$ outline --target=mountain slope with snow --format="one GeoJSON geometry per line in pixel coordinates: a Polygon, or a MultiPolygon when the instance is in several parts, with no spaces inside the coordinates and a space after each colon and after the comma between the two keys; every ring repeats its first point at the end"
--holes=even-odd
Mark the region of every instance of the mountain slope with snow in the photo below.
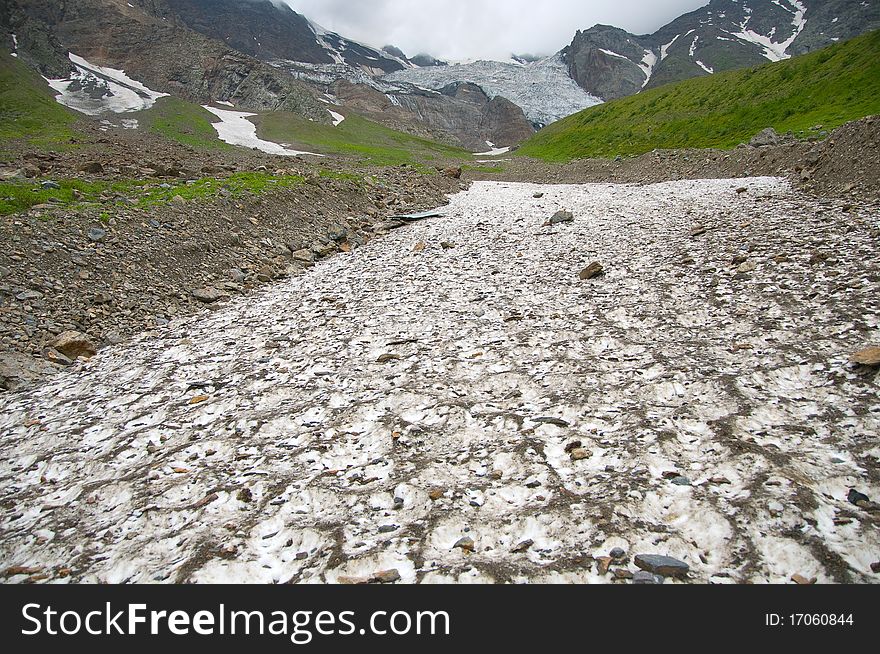
{"type": "Polygon", "coordinates": [[[628,96],[646,89],[690,78],[783,60],[846,40],[880,27],[880,4],[863,0],[711,0],[708,5],[678,18],[651,35],[637,36],[613,27],[599,25],[577,33],[572,44],[562,52],[571,75],[585,90],[606,100],[628,96]]]}

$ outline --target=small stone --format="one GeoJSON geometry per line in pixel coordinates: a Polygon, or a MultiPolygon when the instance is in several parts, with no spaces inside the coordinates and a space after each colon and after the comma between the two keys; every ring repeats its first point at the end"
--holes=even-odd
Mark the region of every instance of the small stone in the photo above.
{"type": "Polygon", "coordinates": [[[556,225],[569,223],[573,223],[575,219],[573,214],[568,211],[563,210],[558,212],[550,219],[549,223],[552,227],[552,225],[556,225]]]}
{"type": "Polygon", "coordinates": [[[575,450],[583,447],[582,441],[578,440],[571,442],[567,444],[565,448],[565,452],[569,454],[575,450]]]}
{"type": "Polygon", "coordinates": [[[105,229],[98,227],[93,227],[89,229],[87,236],[93,242],[97,243],[101,242],[105,239],[107,235],[107,231],[105,229]]]}
{"type": "Polygon", "coordinates": [[[371,578],[365,577],[361,577],[341,576],[337,578],[337,583],[341,585],[365,585],[370,584],[371,578]]]}
{"type": "Polygon", "coordinates": [[[871,568],[872,572],[876,574],[880,574],[880,561],[879,561],[872,564],[871,563],[871,568]]]}
{"type": "Polygon", "coordinates": [[[253,494],[250,488],[242,488],[236,495],[237,500],[244,503],[249,503],[253,501],[253,494]]]}
{"type": "Polygon", "coordinates": [[[592,452],[583,448],[577,448],[570,453],[570,457],[572,461],[579,461],[588,459],[592,457],[592,452]]]}
{"type": "Polygon", "coordinates": [[[635,585],[660,585],[664,584],[665,580],[663,576],[658,575],[645,571],[639,571],[634,574],[632,578],[632,583],[635,585]]]}
{"type": "Polygon", "coordinates": [[[569,422],[558,418],[548,417],[540,417],[533,420],[535,423],[542,424],[548,424],[556,426],[562,428],[567,428],[571,426],[569,422]]]}
{"type": "Polygon", "coordinates": [[[545,194],[541,192],[537,192],[533,194],[533,198],[535,199],[539,199],[543,198],[545,194]]]}
{"type": "Polygon", "coordinates": [[[388,363],[393,361],[397,361],[401,359],[401,356],[396,354],[390,353],[381,355],[377,360],[377,363],[383,364],[388,363]]]}
{"type": "Polygon", "coordinates": [[[757,262],[750,260],[745,262],[738,266],[737,271],[740,274],[747,274],[756,271],[758,267],[757,262]]]}
{"type": "Polygon", "coordinates": [[[725,477],[721,476],[717,476],[710,479],[710,483],[714,485],[731,485],[731,481],[725,477]]]}
{"type": "Polygon", "coordinates": [[[374,583],[387,584],[394,583],[401,580],[401,576],[397,568],[384,571],[378,572],[370,579],[374,583]]]}
{"type": "Polygon", "coordinates": [[[626,558],[626,553],[623,549],[618,547],[613,549],[610,553],[611,558],[615,561],[620,561],[626,558]]]}
{"type": "Polygon", "coordinates": [[[671,481],[674,485],[683,486],[691,486],[692,482],[687,477],[679,476],[672,479],[671,481]]]}
{"type": "Polygon", "coordinates": [[[748,188],[746,187],[740,187],[736,189],[736,192],[739,196],[748,192],[748,188]]]}
{"type": "Polygon", "coordinates": [[[599,565],[597,567],[599,574],[604,575],[608,572],[613,561],[612,557],[599,557],[595,559],[599,565]]]}
{"type": "Polygon", "coordinates": [[[707,228],[702,226],[696,226],[691,230],[690,235],[693,239],[694,238],[701,236],[707,233],[707,228]]]}
{"type": "Polygon", "coordinates": [[[433,501],[438,501],[445,496],[445,491],[442,489],[434,489],[429,492],[429,498],[433,501]]]}
{"type": "Polygon", "coordinates": [[[427,247],[427,246],[426,242],[420,241],[414,246],[413,251],[413,252],[417,253],[425,251],[427,247]]]}
{"type": "Polygon", "coordinates": [[[819,582],[817,578],[807,578],[799,574],[795,574],[790,579],[798,585],[815,585],[819,582]]]}
{"type": "Polygon", "coordinates": [[[88,174],[100,174],[104,172],[104,167],[100,162],[94,161],[84,163],[80,166],[79,170],[88,174]]]}
{"type": "Polygon", "coordinates": [[[16,295],[16,299],[24,302],[28,301],[39,300],[44,297],[42,293],[35,291],[25,291],[16,295]]]}
{"type": "Polygon", "coordinates": [[[455,543],[452,549],[460,549],[466,552],[471,553],[475,550],[475,543],[472,538],[468,537],[464,537],[455,543]]]}
{"type": "Polygon", "coordinates": [[[604,268],[599,262],[594,262],[580,272],[579,276],[582,281],[590,280],[604,275],[604,268]]]}
{"type": "Polygon", "coordinates": [[[443,175],[449,178],[454,179],[461,179],[463,171],[461,167],[451,167],[443,170],[443,175]]]}
{"type": "Polygon", "coordinates": [[[70,359],[74,360],[79,357],[91,358],[97,354],[97,347],[88,336],[80,332],[70,331],[62,333],[52,344],[52,347],[59,352],[70,359]]]}
{"type": "Polygon", "coordinates": [[[192,406],[203,403],[209,400],[211,398],[206,395],[200,395],[196,396],[189,400],[188,405],[192,406]]]}
{"type": "Polygon", "coordinates": [[[872,347],[856,353],[850,359],[853,364],[875,367],[880,366],[880,347],[872,347]]]}
{"type": "Polygon", "coordinates": [[[628,570],[619,568],[612,571],[612,572],[616,580],[634,580],[634,574],[628,570]]]}
{"type": "Polygon", "coordinates": [[[205,304],[212,304],[224,298],[225,294],[213,287],[207,287],[205,288],[192,291],[192,296],[197,300],[205,304]]]}
{"type": "Polygon", "coordinates": [[[386,534],[395,532],[399,529],[399,525],[384,525],[380,526],[378,530],[380,534],[386,534]]]}
{"type": "Polygon", "coordinates": [[[530,549],[534,545],[534,541],[530,539],[520,542],[516,547],[511,550],[511,553],[517,554],[524,553],[530,549]]]}
{"type": "Polygon", "coordinates": [[[683,578],[689,573],[690,569],[689,565],[679,560],[663,555],[638,555],[635,559],[635,564],[640,568],[645,571],[666,577],[676,577],[683,578]]]}
{"type": "Polygon", "coordinates": [[[441,242],[441,246],[443,250],[448,250],[455,249],[456,245],[454,243],[443,241],[445,242],[441,242]]]}
{"type": "Polygon", "coordinates": [[[61,186],[57,182],[51,181],[43,181],[40,186],[44,190],[60,190],[61,186]]]}

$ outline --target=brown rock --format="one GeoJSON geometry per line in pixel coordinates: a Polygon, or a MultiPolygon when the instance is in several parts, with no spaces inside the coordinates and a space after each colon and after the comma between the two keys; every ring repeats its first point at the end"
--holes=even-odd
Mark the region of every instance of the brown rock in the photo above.
{"type": "Polygon", "coordinates": [[[872,347],[856,353],[851,357],[851,362],[855,364],[875,367],[880,365],[880,347],[872,347]]]}
{"type": "Polygon", "coordinates": [[[433,501],[438,501],[445,496],[445,491],[442,489],[432,489],[429,494],[429,498],[433,501]]]}
{"type": "Polygon", "coordinates": [[[584,281],[590,280],[598,277],[604,275],[604,268],[599,262],[595,262],[591,264],[580,273],[580,279],[584,281]]]}
{"type": "Polygon", "coordinates": [[[385,584],[394,583],[402,579],[398,569],[390,569],[392,570],[382,571],[374,574],[371,580],[374,583],[380,583],[385,584]]]}
{"type": "Polygon", "coordinates": [[[792,581],[799,585],[816,585],[819,579],[816,578],[808,579],[800,574],[796,574],[791,577],[792,581]]]}
{"type": "Polygon", "coordinates": [[[571,451],[570,456],[572,461],[579,461],[588,459],[592,457],[592,452],[583,448],[578,448],[571,451]]]}
{"type": "Polygon", "coordinates": [[[52,347],[59,352],[70,359],[74,360],[79,357],[91,358],[97,354],[97,347],[88,336],[80,332],[70,331],[62,333],[52,344],[52,347]]]}
{"type": "Polygon", "coordinates": [[[471,537],[465,537],[456,542],[452,549],[460,549],[466,552],[471,553],[475,550],[475,543],[471,537]]]}
{"type": "Polygon", "coordinates": [[[449,178],[456,179],[460,179],[463,171],[461,167],[451,167],[443,170],[443,175],[449,178]]]}
{"type": "Polygon", "coordinates": [[[520,542],[516,547],[511,550],[511,553],[517,554],[524,553],[530,549],[534,545],[534,541],[530,539],[520,542]]]}

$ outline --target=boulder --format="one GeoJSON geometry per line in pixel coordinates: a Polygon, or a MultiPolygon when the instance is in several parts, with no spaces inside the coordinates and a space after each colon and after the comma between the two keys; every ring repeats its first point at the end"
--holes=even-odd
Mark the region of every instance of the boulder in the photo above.
{"type": "Polygon", "coordinates": [[[91,358],[97,354],[97,347],[87,335],[80,332],[72,331],[67,331],[58,336],[52,344],[53,348],[68,358],[74,360],[80,357],[91,358]]]}

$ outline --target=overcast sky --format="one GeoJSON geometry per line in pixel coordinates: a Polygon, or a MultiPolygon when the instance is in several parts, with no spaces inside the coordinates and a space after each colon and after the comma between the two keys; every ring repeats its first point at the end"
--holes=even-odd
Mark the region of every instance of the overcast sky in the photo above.
{"type": "Polygon", "coordinates": [[[513,54],[552,54],[569,44],[577,29],[586,29],[597,23],[611,24],[638,34],[650,33],[680,15],[708,4],[708,0],[284,0],[296,10],[328,29],[373,46],[395,45],[411,56],[424,52],[443,59],[503,58],[513,54]]]}

